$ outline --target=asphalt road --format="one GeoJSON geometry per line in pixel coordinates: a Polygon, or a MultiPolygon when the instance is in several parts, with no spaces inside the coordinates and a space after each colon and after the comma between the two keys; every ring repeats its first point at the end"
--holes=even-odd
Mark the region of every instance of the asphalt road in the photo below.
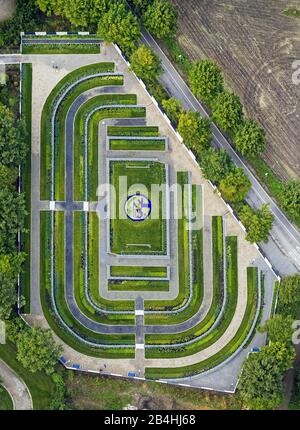
{"type": "MultiPolygon", "coordinates": [[[[234,150],[228,141],[213,123],[212,129],[213,133],[213,146],[220,148],[224,148],[229,154],[238,167],[242,167],[250,179],[252,186],[247,198],[248,203],[254,208],[258,208],[264,203],[268,203],[275,217],[270,239],[267,244],[259,244],[263,252],[271,262],[277,272],[281,275],[286,275],[300,271],[300,231],[291,223],[264,189],[252,173],[246,163],[234,150]]],[[[203,117],[209,117],[201,103],[195,98],[191,91],[152,36],[147,32],[143,30],[142,37],[142,41],[153,49],[159,56],[162,62],[162,66],[164,71],[160,80],[171,96],[173,96],[181,100],[183,106],[194,111],[199,111],[203,117]]]]}

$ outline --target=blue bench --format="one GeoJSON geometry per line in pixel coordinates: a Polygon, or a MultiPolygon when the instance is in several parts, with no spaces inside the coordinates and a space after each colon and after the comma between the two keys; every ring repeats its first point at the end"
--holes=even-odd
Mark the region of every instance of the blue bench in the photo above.
{"type": "Polygon", "coordinates": [[[60,362],[64,365],[68,363],[68,361],[65,357],[61,356],[59,359],[60,362]]]}
{"type": "Polygon", "coordinates": [[[136,377],[136,373],[134,372],[128,372],[127,376],[130,377],[136,377]]]}
{"type": "Polygon", "coordinates": [[[252,352],[260,352],[260,348],[258,347],[253,347],[252,350],[252,352]]]}
{"type": "Polygon", "coordinates": [[[76,363],[72,365],[72,368],[75,369],[80,369],[80,364],[76,364],[76,363]]]}

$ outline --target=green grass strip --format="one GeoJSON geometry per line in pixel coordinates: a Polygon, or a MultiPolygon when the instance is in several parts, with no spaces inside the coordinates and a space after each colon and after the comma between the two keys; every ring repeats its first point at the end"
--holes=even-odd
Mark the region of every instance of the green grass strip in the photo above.
{"type": "Polygon", "coordinates": [[[119,291],[162,291],[164,292],[169,291],[169,281],[139,280],[119,280],[121,281],[114,280],[110,280],[108,284],[108,290],[119,291]]]}
{"type": "Polygon", "coordinates": [[[88,260],[89,282],[89,292],[91,300],[98,306],[111,311],[119,311],[117,310],[126,311],[133,311],[135,307],[134,301],[121,300],[117,301],[109,300],[104,299],[100,294],[99,289],[99,219],[97,213],[93,212],[89,212],[88,215],[89,219],[88,224],[88,260]]]}
{"type": "Polygon", "coordinates": [[[29,64],[22,64],[22,74],[21,78],[22,82],[21,113],[21,118],[25,121],[25,125],[27,134],[26,139],[26,143],[28,150],[25,161],[21,167],[21,190],[25,195],[26,213],[24,225],[27,230],[28,231],[21,234],[21,249],[27,255],[23,266],[23,270],[20,275],[21,294],[25,299],[25,305],[23,309],[23,313],[30,313],[30,249],[31,237],[30,233],[31,223],[31,135],[32,113],[32,65],[28,63],[29,64]]]}
{"type": "Polygon", "coordinates": [[[218,352],[212,356],[198,363],[188,366],[173,368],[147,368],[145,372],[145,377],[151,379],[156,379],[181,378],[195,375],[219,365],[232,355],[242,344],[253,325],[256,314],[258,302],[258,271],[256,267],[247,267],[247,301],[246,310],[242,321],[234,337],[218,352]]]}
{"type": "Polygon", "coordinates": [[[141,150],[164,151],[165,149],[165,140],[163,139],[158,140],[154,139],[154,140],[149,139],[145,140],[141,139],[134,140],[123,138],[125,139],[110,139],[109,142],[109,149],[112,150],[141,150]]]}
{"type": "Polygon", "coordinates": [[[107,129],[107,135],[110,136],[117,136],[138,137],[158,137],[159,135],[159,127],[155,126],[108,126],[107,129]]]}
{"type": "MultiPolygon", "coordinates": [[[[130,348],[108,348],[94,347],[86,344],[78,339],[63,326],[55,313],[52,305],[50,287],[50,258],[51,218],[51,212],[41,212],[40,216],[41,220],[41,261],[44,261],[41,265],[41,297],[43,312],[50,326],[57,335],[67,344],[79,352],[90,356],[112,358],[129,358],[134,357],[134,349],[130,348]]],[[[71,328],[73,332],[78,334],[81,338],[93,342],[100,342],[107,345],[112,344],[124,343],[133,344],[135,339],[133,335],[104,335],[93,332],[83,326],[76,320],[70,312],[65,300],[64,279],[64,212],[55,212],[55,298],[58,311],[65,324],[71,328]],[[57,261],[58,257],[62,260],[57,261]]]]}
{"type": "Polygon", "coordinates": [[[168,272],[167,267],[145,266],[110,266],[110,275],[116,277],[147,277],[166,278],[168,272]]]}
{"type": "MultiPolygon", "coordinates": [[[[51,123],[52,115],[55,103],[62,94],[69,86],[85,76],[92,75],[97,73],[114,72],[114,63],[99,63],[81,67],[73,71],[60,80],[49,95],[43,107],[41,122],[41,177],[40,186],[41,200],[49,200],[51,187],[50,185],[51,177],[51,123]]],[[[59,164],[55,166],[60,172],[64,172],[65,160],[65,155],[64,151],[56,151],[56,158],[59,162],[59,164]]],[[[60,199],[64,201],[64,193],[65,185],[63,179],[64,175],[60,173],[59,177],[62,181],[61,188],[59,188],[59,196],[55,196],[56,200],[60,199]]]]}
{"type": "MultiPolygon", "coordinates": [[[[178,193],[178,199],[179,211],[182,206],[182,209],[183,216],[178,220],[178,259],[179,281],[179,293],[176,299],[172,300],[157,300],[145,301],[145,310],[178,310],[183,307],[188,300],[190,295],[189,243],[188,219],[186,215],[187,203],[187,196],[188,172],[177,172],[177,183],[179,184],[178,193]]],[[[200,289],[193,285],[193,297],[190,304],[183,311],[172,314],[145,314],[145,324],[175,324],[189,319],[199,308],[199,298],[201,295],[200,289]]]]}

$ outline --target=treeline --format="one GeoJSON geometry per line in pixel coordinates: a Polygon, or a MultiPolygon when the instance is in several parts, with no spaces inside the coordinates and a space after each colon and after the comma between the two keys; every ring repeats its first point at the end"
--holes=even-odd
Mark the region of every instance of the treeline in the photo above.
{"type": "Polygon", "coordinates": [[[262,332],[267,332],[269,344],[263,347],[260,352],[249,355],[244,364],[238,388],[242,400],[244,405],[252,409],[273,409],[279,407],[283,400],[283,380],[285,372],[291,367],[296,356],[295,352],[295,348],[292,342],[293,332],[297,329],[293,329],[293,322],[299,318],[300,302],[300,275],[298,274],[283,279],[279,286],[278,303],[276,313],[272,318],[266,321],[264,325],[258,329],[262,332]]]}

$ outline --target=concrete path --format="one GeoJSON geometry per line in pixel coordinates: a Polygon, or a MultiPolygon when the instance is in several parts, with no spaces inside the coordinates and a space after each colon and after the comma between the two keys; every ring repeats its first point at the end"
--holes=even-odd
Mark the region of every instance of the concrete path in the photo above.
{"type": "Polygon", "coordinates": [[[25,383],[5,362],[0,359],[0,379],[2,384],[10,394],[12,398],[15,411],[16,410],[29,410],[33,409],[32,400],[30,393],[25,383]]]}

